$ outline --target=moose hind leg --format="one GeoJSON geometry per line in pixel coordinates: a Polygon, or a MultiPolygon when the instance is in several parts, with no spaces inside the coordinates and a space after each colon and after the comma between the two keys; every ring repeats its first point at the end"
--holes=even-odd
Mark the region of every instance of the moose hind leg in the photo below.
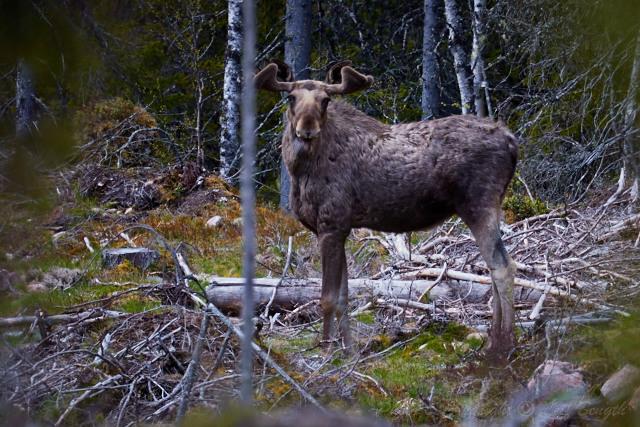
{"type": "Polygon", "coordinates": [[[493,297],[492,307],[493,311],[492,322],[490,334],[490,342],[487,354],[494,358],[501,360],[506,360],[515,343],[514,326],[513,291],[515,272],[515,265],[505,248],[500,235],[499,224],[499,209],[483,218],[473,218],[468,221],[464,218],[471,230],[475,238],[482,256],[491,272],[493,297]]]}

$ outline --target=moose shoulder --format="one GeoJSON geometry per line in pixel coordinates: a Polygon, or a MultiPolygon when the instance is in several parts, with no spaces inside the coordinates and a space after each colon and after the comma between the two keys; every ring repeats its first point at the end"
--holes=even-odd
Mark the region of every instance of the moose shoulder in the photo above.
{"type": "Polygon", "coordinates": [[[310,80],[292,81],[289,67],[279,61],[266,66],[254,78],[259,89],[288,93],[287,125],[283,137],[282,154],[291,178],[291,208],[301,222],[318,236],[321,252],[323,280],[321,302],[324,317],[323,341],[331,341],[334,315],[346,346],[351,344],[347,312],[348,290],[344,243],[351,229],[362,227],[391,232],[403,232],[431,227],[457,213],[469,226],[490,269],[493,281],[493,314],[489,354],[504,358],[514,346],[513,283],[515,268],[501,241],[499,227],[501,201],[516,167],[517,145],[512,134],[503,125],[471,116],[453,116],[436,120],[387,126],[333,96],[357,92],[371,85],[373,78],[359,73],[345,61],[330,67],[325,82],[310,80]]]}

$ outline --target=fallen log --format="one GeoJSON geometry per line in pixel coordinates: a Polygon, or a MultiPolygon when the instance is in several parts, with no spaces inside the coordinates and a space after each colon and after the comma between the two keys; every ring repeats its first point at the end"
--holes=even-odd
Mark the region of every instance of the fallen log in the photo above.
{"type": "MultiPolygon", "coordinates": [[[[96,321],[96,320],[117,318],[128,315],[126,313],[109,310],[100,310],[92,310],[78,313],[44,316],[40,319],[48,325],[54,324],[90,321],[96,321]]],[[[37,316],[18,316],[16,317],[0,318],[0,328],[5,327],[9,327],[24,326],[32,324],[39,319],[37,316]]]]}
{"type": "MultiPolygon", "coordinates": [[[[390,302],[396,300],[406,301],[410,300],[417,301],[424,292],[428,290],[428,301],[458,300],[469,303],[476,303],[487,301],[490,295],[490,288],[484,283],[475,283],[471,281],[442,281],[429,290],[435,282],[431,280],[393,280],[349,279],[349,286],[350,299],[362,298],[374,301],[381,297],[390,302]]],[[[272,304],[273,309],[285,309],[289,310],[320,298],[321,290],[321,278],[309,278],[307,279],[286,279],[279,285],[272,304]]],[[[199,279],[210,283],[206,290],[209,300],[221,309],[235,312],[239,312],[242,306],[243,278],[199,276],[199,279]]],[[[281,278],[255,278],[254,283],[254,299],[257,305],[266,305],[272,297],[274,288],[281,282],[281,278]]],[[[537,301],[540,295],[540,291],[533,291],[524,295],[524,300],[533,302],[537,301]]]]}

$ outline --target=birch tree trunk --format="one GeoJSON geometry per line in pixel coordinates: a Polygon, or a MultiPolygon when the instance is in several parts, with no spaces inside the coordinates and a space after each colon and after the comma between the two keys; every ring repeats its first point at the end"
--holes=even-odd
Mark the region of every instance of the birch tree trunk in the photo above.
{"type": "Polygon", "coordinates": [[[484,48],[486,44],[486,19],[487,13],[486,0],[474,0],[473,17],[473,40],[471,60],[473,79],[474,98],[476,114],[481,117],[487,117],[487,108],[483,94],[483,89],[486,85],[484,54],[484,48]]]}
{"type": "MultiPolygon", "coordinates": [[[[292,69],[294,79],[306,79],[310,76],[309,69],[311,50],[311,24],[312,4],[311,0],[287,0],[286,5],[285,30],[286,34],[285,45],[285,61],[292,69]]],[[[289,196],[290,188],[290,178],[283,161],[281,161],[280,170],[280,207],[286,211],[290,210],[289,196]]]]}
{"type": "Polygon", "coordinates": [[[223,94],[223,111],[221,119],[221,131],[219,147],[220,166],[219,171],[220,177],[230,184],[234,184],[238,181],[236,177],[239,154],[239,135],[241,84],[241,61],[242,27],[241,13],[242,7],[242,0],[228,0],[228,13],[227,42],[223,94]]]}
{"type": "Polygon", "coordinates": [[[35,104],[33,82],[30,68],[22,58],[17,63],[16,82],[16,137],[23,138],[28,136],[35,119],[35,104]]]}
{"type": "Polygon", "coordinates": [[[625,117],[624,122],[626,135],[624,140],[625,162],[632,178],[631,194],[633,203],[638,203],[639,199],[640,161],[640,149],[639,136],[630,134],[635,122],[637,111],[637,99],[640,86],[640,33],[638,33],[636,40],[634,58],[626,100],[625,117]]]}
{"type": "Polygon", "coordinates": [[[440,94],[438,76],[438,68],[436,51],[437,41],[437,11],[436,0],[424,0],[423,52],[422,86],[422,98],[421,103],[423,120],[432,119],[438,117],[439,113],[440,94]]]}
{"type": "Polygon", "coordinates": [[[242,318],[243,322],[242,329],[244,336],[241,343],[241,398],[244,405],[251,406],[253,399],[252,377],[253,367],[253,323],[252,318],[254,314],[253,285],[255,270],[256,236],[255,191],[253,180],[256,144],[255,129],[256,96],[253,80],[255,73],[256,20],[254,0],[242,0],[243,27],[242,72],[243,77],[241,123],[243,153],[242,160],[241,191],[243,239],[243,274],[245,279],[242,318]]]}
{"type": "Polygon", "coordinates": [[[455,71],[460,93],[462,114],[468,114],[473,112],[473,94],[471,84],[470,72],[468,69],[468,58],[463,43],[463,23],[461,13],[455,0],[444,0],[445,8],[445,13],[449,34],[449,49],[453,57],[455,71]]]}

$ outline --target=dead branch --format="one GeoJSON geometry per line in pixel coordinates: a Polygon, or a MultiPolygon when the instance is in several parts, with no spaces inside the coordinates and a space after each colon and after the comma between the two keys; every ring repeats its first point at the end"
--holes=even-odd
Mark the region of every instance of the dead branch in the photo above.
{"type": "Polygon", "coordinates": [[[209,324],[209,313],[205,310],[204,310],[199,333],[195,348],[191,360],[183,377],[182,382],[183,383],[182,390],[183,395],[179,405],[176,417],[176,424],[180,425],[187,411],[189,396],[194,382],[197,375],[197,370],[199,366],[206,334],[209,324]]]}
{"type": "MultiPolygon", "coordinates": [[[[558,296],[570,298],[576,302],[597,308],[603,310],[612,310],[625,316],[630,315],[625,312],[589,299],[580,297],[569,292],[552,287],[547,290],[545,285],[525,279],[519,278],[515,278],[515,285],[539,291],[544,293],[546,291],[551,294],[558,296]]],[[[445,275],[452,279],[461,280],[488,285],[492,285],[492,280],[489,276],[484,276],[447,269],[445,275]]],[[[405,275],[405,277],[437,277],[442,273],[442,269],[434,268],[424,268],[405,275]]]]}
{"type": "MultiPolygon", "coordinates": [[[[105,319],[113,319],[120,318],[127,315],[126,313],[111,310],[97,309],[93,310],[71,314],[62,314],[45,316],[41,319],[48,324],[52,324],[76,322],[83,322],[89,320],[95,321],[105,319]]],[[[0,327],[12,327],[29,325],[34,323],[38,320],[38,316],[18,316],[16,317],[0,318],[0,327]]]]}
{"type": "Polygon", "coordinates": [[[269,310],[275,298],[278,288],[282,283],[286,276],[287,271],[288,271],[291,259],[293,239],[293,236],[289,236],[288,241],[288,245],[285,264],[280,281],[276,285],[273,290],[272,296],[271,297],[266,305],[262,316],[266,319],[268,316],[269,310]]]}
{"type": "MultiPolygon", "coordinates": [[[[273,369],[287,382],[292,385],[304,399],[324,412],[324,407],[312,396],[296,381],[288,374],[268,355],[254,342],[252,342],[252,347],[256,354],[267,364],[273,369]]],[[[243,333],[237,326],[232,323],[230,319],[221,312],[218,309],[213,303],[206,303],[198,296],[190,292],[188,294],[193,301],[204,307],[220,320],[241,340],[243,339],[243,333]]]]}

